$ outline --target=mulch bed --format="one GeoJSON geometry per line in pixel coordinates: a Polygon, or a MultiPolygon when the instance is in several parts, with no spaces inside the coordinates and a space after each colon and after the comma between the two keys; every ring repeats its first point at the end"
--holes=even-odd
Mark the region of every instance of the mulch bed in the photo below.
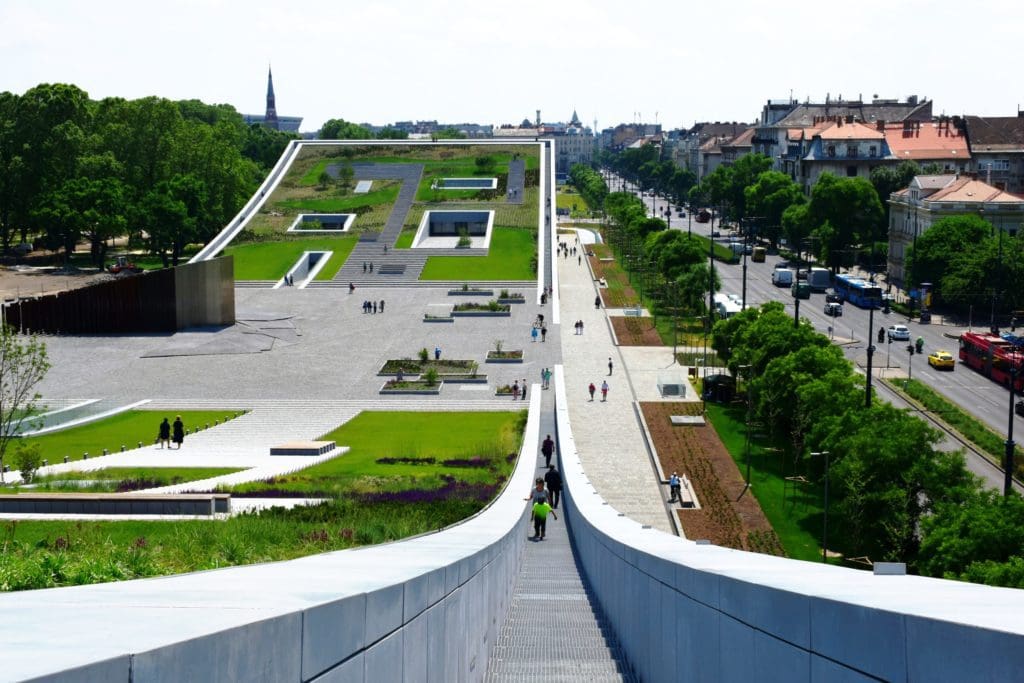
{"type": "Polygon", "coordinates": [[[615,262],[601,262],[597,256],[589,257],[595,279],[604,279],[609,283],[621,283],[621,288],[612,289],[611,287],[598,290],[605,308],[621,308],[635,305],[640,301],[637,293],[629,283],[628,276],[615,262]]]}
{"type": "Polygon", "coordinates": [[[609,317],[620,345],[627,346],[664,346],[661,339],[654,327],[653,318],[627,317],[609,317]]]}
{"type": "Polygon", "coordinates": [[[712,426],[672,426],[669,418],[673,415],[695,415],[701,412],[700,403],[664,402],[641,402],[641,408],[664,471],[661,475],[666,480],[673,470],[688,477],[695,490],[701,510],[678,510],[680,523],[687,539],[707,539],[716,545],[784,556],[780,542],[751,491],[739,498],[744,486],[743,476],[712,426]]]}

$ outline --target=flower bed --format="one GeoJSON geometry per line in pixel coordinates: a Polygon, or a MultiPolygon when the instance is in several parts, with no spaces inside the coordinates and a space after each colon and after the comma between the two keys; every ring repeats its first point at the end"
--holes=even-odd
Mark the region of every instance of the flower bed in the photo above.
{"type": "Polygon", "coordinates": [[[394,376],[401,372],[405,375],[419,375],[432,368],[440,374],[465,375],[472,374],[478,368],[478,364],[475,360],[448,359],[423,361],[419,359],[403,358],[405,359],[387,359],[377,374],[381,376],[394,376]]]}
{"type": "Polygon", "coordinates": [[[460,384],[487,384],[487,375],[471,373],[473,374],[441,374],[440,377],[445,383],[460,384]]]}
{"type": "Polygon", "coordinates": [[[492,350],[487,352],[485,362],[490,363],[524,363],[524,350],[498,351],[492,350]]]}
{"type": "Polygon", "coordinates": [[[427,395],[438,395],[444,382],[437,382],[429,383],[425,380],[389,380],[383,385],[379,391],[380,394],[404,394],[427,395]]]}
{"type": "Polygon", "coordinates": [[[448,296],[493,296],[494,292],[490,289],[467,288],[465,289],[456,289],[448,290],[448,296]]]}
{"type": "Polygon", "coordinates": [[[453,308],[452,315],[460,313],[509,313],[511,309],[510,305],[500,303],[494,299],[484,304],[473,302],[467,302],[456,304],[453,308]]]}
{"type": "Polygon", "coordinates": [[[520,304],[525,303],[525,297],[522,293],[512,292],[511,293],[507,290],[501,290],[497,299],[498,304],[520,304]]]}

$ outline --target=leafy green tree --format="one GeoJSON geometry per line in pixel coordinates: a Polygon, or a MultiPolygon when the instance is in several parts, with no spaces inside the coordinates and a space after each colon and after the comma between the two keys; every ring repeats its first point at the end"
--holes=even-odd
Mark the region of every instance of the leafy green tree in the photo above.
{"type": "Polygon", "coordinates": [[[475,158],[474,162],[477,172],[484,174],[493,172],[494,167],[496,162],[493,156],[489,155],[482,155],[475,158]]]}
{"type": "Polygon", "coordinates": [[[600,173],[583,164],[575,164],[570,168],[569,177],[570,181],[587,203],[594,210],[600,210],[604,205],[605,198],[608,194],[608,187],[600,173]]]}
{"type": "Polygon", "coordinates": [[[679,297],[679,303],[688,310],[695,312],[705,312],[707,308],[707,296],[709,289],[709,285],[713,285],[716,291],[722,288],[718,270],[713,273],[706,263],[692,264],[683,269],[676,279],[679,297]]]}
{"type": "Polygon", "coordinates": [[[888,199],[892,193],[909,186],[914,177],[922,174],[922,169],[915,161],[905,160],[895,167],[886,165],[876,167],[871,170],[869,178],[879,197],[883,207],[885,225],[889,223],[889,210],[888,199]]]}
{"type": "Polygon", "coordinates": [[[453,127],[450,126],[439,130],[432,134],[432,140],[455,139],[467,139],[467,134],[453,127]]]}
{"type": "Polygon", "coordinates": [[[322,125],[319,135],[320,139],[329,140],[372,139],[374,137],[369,130],[364,127],[354,123],[348,122],[343,119],[330,119],[322,125]]]}
{"type": "Polygon", "coordinates": [[[45,343],[35,336],[22,336],[6,324],[0,327],[0,482],[4,482],[2,465],[10,443],[22,431],[25,420],[35,412],[39,396],[34,389],[45,376],[50,367],[45,343]]]}
{"type": "Polygon", "coordinates": [[[277,162],[290,142],[301,137],[296,133],[273,130],[259,124],[254,124],[246,128],[242,150],[242,155],[256,163],[263,172],[269,172],[277,162]]]}
{"type": "Polygon", "coordinates": [[[799,186],[787,174],[770,170],[760,174],[754,183],[744,189],[747,215],[761,217],[763,229],[762,234],[769,239],[773,247],[777,246],[778,241],[783,232],[783,216],[788,207],[804,204],[806,200],[799,186]]]}
{"type": "Polygon", "coordinates": [[[936,297],[946,302],[961,304],[979,303],[984,294],[983,286],[987,279],[985,256],[991,249],[987,244],[991,239],[993,226],[976,214],[943,217],[917,238],[916,244],[906,251],[909,268],[909,282],[931,282],[937,285],[936,297]],[[969,250],[961,248],[968,244],[977,246],[969,250]]]}
{"type": "Polygon", "coordinates": [[[337,181],[339,186],[343,192],[347,192],[354,184],[355,174],[351,162],[345,161],[338,167],[338,176],[337,181]]]}
{"type": "Polygon", "coordinates": [[[829,173],[824,173],[813,187],[809,204],[809,218],[814,229],[812,233],[817,237],[817,255],[836,271],[841,263],[841,255],[859,243],[876,240],[881,233],[884,215],[878,195],[871,183],[863,178],[839,178],[829,173]]]}
{"type": "Polygon", "coordinates": [[[386,126],[376,133],[376,138],[380,139],[403,140],[408,138],[408,132],[406,131],[400,130],[391,126],[386,126]]]}

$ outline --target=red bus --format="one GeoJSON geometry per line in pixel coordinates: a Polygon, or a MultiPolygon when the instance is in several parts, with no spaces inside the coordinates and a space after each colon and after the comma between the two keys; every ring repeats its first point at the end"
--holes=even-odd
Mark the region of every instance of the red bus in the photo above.
{"type": "Polygon", "coordinates": [[[1015,392],[1024,392],[1024,352],[1009,341],[995,335],[969,332],[961,335],[959,357],[965,364],[1004,386],[1009,387],[1012,369],[1016,368],[1015,392]]]}

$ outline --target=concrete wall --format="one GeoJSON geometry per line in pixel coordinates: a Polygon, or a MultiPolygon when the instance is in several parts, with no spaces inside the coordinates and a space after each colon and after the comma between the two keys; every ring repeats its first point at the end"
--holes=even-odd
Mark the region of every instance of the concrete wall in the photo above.
{"type": "Polygon", "coordinates": [[[470,681],[483,679],[489,654],[506,614],[525,539],[526,505],[522,496],[530,488],[536,460],[540,391],[533,392],[523,454],[504,493],[476,517],[449,529],[397,543],[306,557],[297,560],[145,580],[0,595],[0,641],[6,644],[3,680],[44,679],[69,682],[274,681],[360,682],[365,681],[470,681]]]}
{"type": "Polygon", "coordinates": [[[177,330],[189,327],[212,325],[229,325],[235,323],[233,256],[219,258],[183,264],[174,269],[177,330]]]}
{"type": "Polygon", "coordinates": [[[689,541],[644,527],[624,517],[602,500],[588,481],[577,456],[567,412],[562,367],[555,368],[556,422],[564,483],[564,508],[582,567],[631,664],[641,680],[758,681],[1019,681],[1024,667],[1024,591],[909,576],[879,576],[868,572],[739,551],[689,541]]]}

